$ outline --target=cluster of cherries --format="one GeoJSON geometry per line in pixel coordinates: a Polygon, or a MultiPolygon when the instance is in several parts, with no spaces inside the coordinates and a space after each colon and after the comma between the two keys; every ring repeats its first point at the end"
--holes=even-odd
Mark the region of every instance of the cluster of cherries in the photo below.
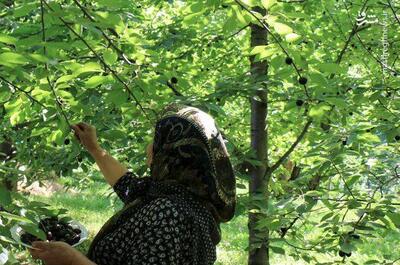
{"type": "MultiPolygon", "coordinates": [[[[70,245],[73,245],[79,242],[81,238],[81,231],[79,228],[64,221],[60,220],[56,217],[49,217],[44,219],[39,222],[39,229],[43,230],[45,233],[48,241],[61,241],[66,243],[70,245]]],[[[31,245],[33,241],[40,241],[42,240],[29,233],[25,232],[21,235],[21,241],[26,244],[31,245]]]]}

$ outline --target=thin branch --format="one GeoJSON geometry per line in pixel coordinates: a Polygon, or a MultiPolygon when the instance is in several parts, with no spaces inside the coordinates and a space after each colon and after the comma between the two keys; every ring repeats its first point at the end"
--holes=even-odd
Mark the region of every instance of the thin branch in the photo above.
{"type": "Polygon", "coordinates": [[[358,33],[356,33],[356,36],[360,43],[370,56],[378,63],[383,67],[387,67],[385,68],[395,74],[400,74],[400,72],[394,69],[393,69],[387,65],[386,65],[379,59],[370,51],[366,48],[365,44],[360,37],[358,33]]]}
{"type": "MultiPolygon", "coordinates": [[[[355,24],[352,29],[348,37],[346,42],[345,42],[344,46],[340,52],[339,53],[335,62],[335,63],[339,64],[341,61],[344,54],[347,49],[348,45],[350,44],[351,40],[355,34],[357,29],[357,25],[355,24]]],[[[333,74],[332,73],[331,78],[335,75],[333,74]]]]}
{"type": "MultiPolygon", "coordinates": [[[[59,100],[52,83],[51,82],[48,76],[47,75],[46,79],[51,90],[54,96],[55,101],[61,113],[69,127],[70,128],[71,128],[71,124],[64,110],[60,101],[59,100]]],[[[40,0],[41,6],[41,16],[42,36],[42,40],[45,45],[46,42],[45,28],[44,15],[44,11],[43,0],[40,0]]],[[[47,56],[46,47],[44,44],[43,50],[44,48],[44,55],[47,56]]],[[[46,62],[45,64],[45,68],[48,72],[48,66],[46,62]]]]}
{"type": "Polygon", "coordinates": [[[237,35],[242,31],[251,25],[249,24],[248,24],[244,26],[236,32],[227,37],[226,39],[229,39],[237,35]]]}
{"type": "Polygon", "coordinates": [[[55,98],[56,103],[58,106],[63,116],[69,127],[70,129],[71,127],[71,123],[70,123],[68,118],[63,108],[61,103],[58,98],[54,88],[49,78],[50,77],[46,77],[48,84],[55,98]]]}
{"type": "Polygon", "coordinates": [[[19,91],[24,93],[31,101],[36,103],[43,107],[44,108],[46,108],[46,106],[42,104],[42,103],[37,100],[26,91],[25,91],[12,83],[3,77],[1,75],[0,78],[2,80],[11,86],[15,89],[19,91]]]}
{"type": "Polygon", "coordinates": [[[183,94],[178,91],[174,86],[173,84],[168,81],[166,82],[168,83],[166,83],[169,88],[171,88],[171,89],[174,93],[176,96],[182,96],[183,98],[183,94]]]}
{"type": "MultiPolygon", "coordinates": [[[[362,28],[362,29],[358,27],[357,22],[355,21],[352,27],[352,29],[342,50],[340,51],[336,60],[336,62],[338,65],[341,61],[344,54],[347,49],[347,48],[355,34],[364,29],[368,27],[362,28]]],[[[369,0],[366,0],[361,8],[361,12],[365,7],[369,0]]],[[[330,76],[333,77],[334,75],[334,74],[330,76]]]]}
{"type": "Polygon", "coordinates": [[[393,14],[399,25],[400,25],[400,20],[397,16],[396,12],[393,7],[390,0],[387,0],[389,8],[390,8],[393,14]]]}
{"type": "Polygon", "coordinates": [[[295,141],[284,154],[283,156],[279,158],[279,159],[274,165],[270,167],[267,171],[269,174],[275,171],[284,161],[294,150],[296,147],[304,137],[306,134],[309,128],[312,123],[312,121],[310,118],[305,125],[301,133],[300,133],[295,141]]]}
{"type": "Polygon", "coordinates": [[[316,248],[315,247],[319,245],[323,240],[319,241],[321,242],[316,243],[312,246],[309,248],[307,248],[296,246],[291,243],[285,239],[283,239],[286,244],[296,249],[304,250],[309,251],[318,251],[314,249],[316,248]]]}
{"type": "MultiPolygon", "coordinates": [[[[123,59],[124,61],[130,65],[134,65],[133,64],[127,57],[121,49],[116,46],[110,38],[100,27],[96,26],[94,27],[99,30],[102,34],[104,38],[108,41],[109,45],[115,49],[123,59]]],[[[89,13],[84,6],[81,5],[77,0],[73,0],[74,2],[89,19],[90,21],[95,22],[96,22],[95,20],[89,13]]],[[[117,33],[114,30],[113,34],[117,33]]]]}
{"type": "Polygon", "coordinates": [[[325,10],[324,11],[328,13],[329,16],[341,33],[343,37],[345,35],[340,25],[334,18],[331,13],[329,8],[325,8],[325,10]]]}
{"type": "MultiPolygon", "coordinates": [[[[107,70],[109,70],[116,79],[123,85],[125,89],[131,97],[135,100],[136,104],[141,110],[144,115],[149,122],[151,122],[150,118],[147,115],[143,107],[137,98],[132,92],[129,88],[128,86],[119,76],[103,59],[87,42],[84,38],[77,33],[63,18],[59,16],[57,16],[69,30],[83,42],[87,47],[97,58],[104,66],[107,70]]],[[[44,0],[43,1],[43,2],[50,10],[54,12],[53,8],[44,0]]]]}
{"type": "Polygon", "coordinates": [[[379,103],[383,106],[381,107],[383,107],[391,114],[398,120],[400,120],[400,117],[394,113],[386,106],[382,103],[381,99],[378,98],[379,103]]]}
{"type": "Polygon", "coordinates": [[[350,194],[353,198],[354,200],[355,198],[355,197],[351,190],[342,174],[339,170],[334,163],[333,164],[332,162],[333,166],[343,181],[346,188],[350,194]]]}
{"type": "Polygon", "coordinates": [[[295,217],[289,225],[289,226],[281,228],[281,232],[282,232],[280,236],[282,237],[280,238],[284,238],[287,233],[294,225],[301,216],[302,215],[297,215],[299,216],[295,217]]]}

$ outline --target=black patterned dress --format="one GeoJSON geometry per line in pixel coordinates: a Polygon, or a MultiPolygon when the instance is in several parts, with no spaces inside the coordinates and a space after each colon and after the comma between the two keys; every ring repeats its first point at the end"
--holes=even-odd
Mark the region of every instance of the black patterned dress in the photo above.
{"type": "Polygon", "coordinates": [[[101,238],[93,242],[87,257],[98,265],[148,265],[152,264],[163,265],[182,265],[186,264],[197,265],[215,264],[216,256],[216,245],[221,238],[213,238],[212,234],[219,234],[219,225],[215,222],[212,214],[185,186],[175,183],[158,182],[149,177],[136,178],[130,171],[123,175],[113,187],[118,196],[126,205],[139,197],[143,198],[140,203],[119,215],[112,229],[107,231],[101,238]]]}

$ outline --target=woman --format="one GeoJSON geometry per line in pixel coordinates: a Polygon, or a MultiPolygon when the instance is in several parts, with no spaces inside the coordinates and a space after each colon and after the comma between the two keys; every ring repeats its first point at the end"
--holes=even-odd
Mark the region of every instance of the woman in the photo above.
{"type": "Polygon", "coordinates": [[[147,147],[150,176],[139,178],[103,150],[97,142],[95,128],[83,122],[72,126],[76,136],[94,158],[106,180],[113,188],[125,205],[123,209],[111,218],[101,229],[94,239],[86,256],[62,242],[34,242],[33,247],[38,248],[30,250],[33,257],[44,261],[46,265],[107,265],[122,264],[126,265],[141,264],[192,264],[196,265],[213,264],[216,259],[216,246],[221,238],[219,223],[228,221],[234,216],[235,204],[235,179],[224,141],[212,117],[197,108],[172,104],[165,108],[155,127],[154,142],[147,147]]]}

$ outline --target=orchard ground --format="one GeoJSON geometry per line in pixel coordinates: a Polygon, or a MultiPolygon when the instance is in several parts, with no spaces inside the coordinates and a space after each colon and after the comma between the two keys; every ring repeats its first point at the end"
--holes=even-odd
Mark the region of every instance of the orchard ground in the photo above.
{"type": "MultiPolygon", "coordinates": [[[[69,178],[63,178],[56,182],[51,184],[52,187],[58,187],[51,193],[42,194],[40,188],[36,188],[29,197],[33,200],[41,201],[55,206],[69,210],[69,215],[80,222],[88,228],[90,235],[90,239],[78,247],[82,252],[86,252],[93,237],[100,228],[113,213],[122,207],[122,203],[107,184],[99,176],[95,178],[85,178],[80,182],[75,179],[69,178]],[[76,188],[69,190],[64,187],[75,186],[80,185],[80,190],[77,192],[76,188]]],[[[366,241],[361,240],[352,256],[344,261],[336,253],[316,254],[319,262],[327,262],[351,264],[351,261],[362,264],[369,260],[375,259],[380,264],[391,264],[385,262],[386,258],[388,262],[396,259],[398,254],[397,250],[400,243],[400,232],[385,234],[381,234],[380,238],[369,239],[366,241]]],[[[248,244],[247,223],[247,215],[241,215],[236,217],[228,223],[221,225],[222,233],[222,240],[217,249],[217,265],[235,265],[247,263],[247,254],[246,249],[248,244]]],[[[294,253],[296,249],[286,244],[282,244],[279,246],[285,249],[285,254],[283,255],[272,253],[271,264],[278,264],[282,265],[287,264],[309,264],[303,260],[296,260],[289,256],[289,253],[294,253]]],[[[35,264],[35,262],[29,259],[28,252],[21,248],[17,256],[20,261],[21,265],[35,264]]],[[[308,227],[302,226],[299,235],[303,235],[308,239],[316,237],[313,227],[308,227]]],[[[325,214],[321,212],[321,215],[317,218],[317,222],[325,214]]],[[[298,244],[297,247],[304,247],[298,244]]]]}

